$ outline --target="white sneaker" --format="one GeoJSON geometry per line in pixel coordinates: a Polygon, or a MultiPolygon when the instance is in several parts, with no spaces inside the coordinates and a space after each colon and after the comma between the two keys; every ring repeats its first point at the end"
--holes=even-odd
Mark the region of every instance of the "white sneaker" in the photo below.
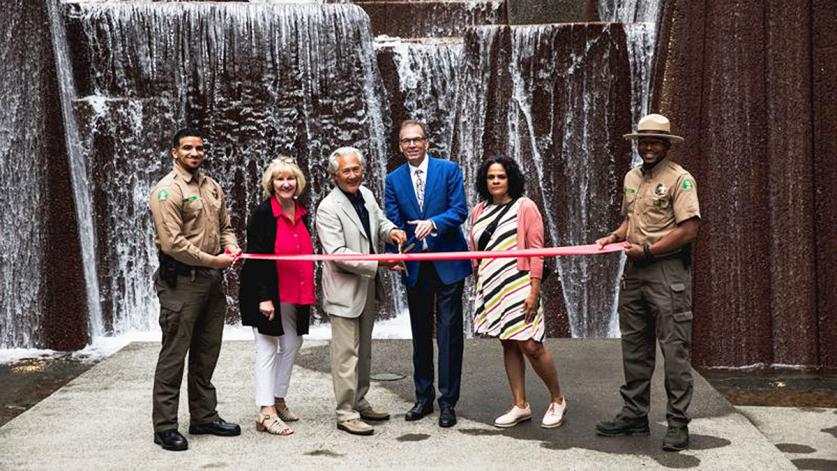
{"type": "Polygon", "coordinates": [[[530,420],[532,415],[530,405],[527,403],[523,409],[515,405],[505,414],[497,418],[494,423],[494,427],[505,428],[509,428],[514,426],[523,421],[530,420]]]}
{"type": "Polygon", "coordinates": [[[549,429],[558,427],[562,425],[564,416],[568,405],[565,397],[560,404],[555,402],[550,403],[541,423],[541,427],[549,429]]]}

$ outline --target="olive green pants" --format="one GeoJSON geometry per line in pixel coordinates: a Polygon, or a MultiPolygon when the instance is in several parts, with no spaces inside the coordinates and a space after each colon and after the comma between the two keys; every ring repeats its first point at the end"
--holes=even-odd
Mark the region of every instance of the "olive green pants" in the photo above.
{"type": "Polygon", "coordinates": [[[686,425],[690,421],[686,412],[690,404],[693,390],[693,381],[691,373],[690,352],[692,332],[691,274],[680,259],[668,259],[641,266],[630,262],[626,264],[619,300],[619,315],[625,384],[620,389],[625,404],[619,416],[630,419],[647,417],[650,404],[650,384],[655,365],[657,341],[664,359],[665,385],[667,396],[667,420],[670,425],[686,425]]]}
{"type": "Polygon", "coordinates": [[[178,407],[185,360],[188,352],[188,373],[187,384],[191,422],[196,424],[207,423],[218,418],[216,392],[211,380],[220,351],[226,310],[226,299],[223,288],[223,276],[220,270],[197,270],[194,276],[178,275],[176,287],[171,288],[159,278],[158,272],[154,276],[155,286],[161,307],[159,323],[162,331],[162,346],[159,355],[154,378],[152,419],[155,432],[176,429],[178,425],[178,407]]]}

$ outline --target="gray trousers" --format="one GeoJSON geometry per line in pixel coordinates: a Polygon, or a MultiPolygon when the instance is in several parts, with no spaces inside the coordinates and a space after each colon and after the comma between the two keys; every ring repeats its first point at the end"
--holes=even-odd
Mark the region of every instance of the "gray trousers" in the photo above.
{"type": "Polygon", "coordinates": [[[336,411],[337,421],[341,422],[360,418],[359,412],[371,409],[371,405],[365,398],[370,386],[371,353],[372,333],[376,314],[375,287],[376,283],[372,282],[369,287],[366,304],[361,315],[357,318],[347,318],[330,315],[332,335],[330,346],[332,378],[337,406],[336,411]]]}
{"type": "Polygon", "coordinates": [[[655,365],[657,341],[664,359],[665,385],[667,396],[667,420],[670,425],[686,425],[690,420],[686,412],[692,399],[693,385],[690,360],[690,349],[692,333],[692,287],[690,271],[679,258],[659,261],[643,266],[628,262],[626,266],[619,301],[619,314],[625,383],[620,390],[625,405],[619,415],[629,419],[647,417],[650,404],[650,384],[655,365]]]}
{"type": "Polygon", "coordinates": [[[155,432],[178,429],[178,409],[182,377],[187,353],[189,366],[187,381],[191,422],[197,424],[210,422],[219,417],[216,411],[217,400],[215,389],[211,381],[220,351],[227,303],[223,288],[223,276],[220,270],[198,270],[194,277],[178,275],[176,288],[170,288],[155,272],[154,281],[161,307],[159,323],[162,331],[162,346],[159,355],[154,378],[152,419],[155,432]]]}

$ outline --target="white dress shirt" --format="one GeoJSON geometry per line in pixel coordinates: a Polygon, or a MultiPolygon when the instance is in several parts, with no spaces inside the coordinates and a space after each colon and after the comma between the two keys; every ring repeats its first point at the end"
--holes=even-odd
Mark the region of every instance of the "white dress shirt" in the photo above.
{"type": "MultiPolygon", "coordinates": [[[[417,166],[411,164],[407,164],[410,170],[411,181],[415,192],[417,181],[417,170],[422,170],[422,179],[424,184],[425,194],[428,180],[429,156],[426,153],[425,156],[421,164],[417,166]]],[[[437,236],[435,224],[431,219],[433,226],[433,230],[429,236],[437,236]]],[[[423,250],[428,250],[428,247],[426,239],[421,241],[423,250]]],[[[421,201],[425,201],[423,197],[421,201]]]]}

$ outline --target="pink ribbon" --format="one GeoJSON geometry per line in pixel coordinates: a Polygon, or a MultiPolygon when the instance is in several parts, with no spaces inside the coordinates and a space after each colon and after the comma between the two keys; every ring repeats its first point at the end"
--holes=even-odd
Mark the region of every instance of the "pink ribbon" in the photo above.
{"type": "Polygon", "coordinates": [[[239,256],[245,259],[295,261],[394,261],[461,260],[472,259],[495,258],[538,257],[553,257],[579,255],[591,255],[624,251],[624,243],[613,243],[600,248],[597,244],[517,250],[487,251],[435,252],[414,253],[344,254],[320,255],[316,254],[304,255],[284,255],[243,253],[239,256]]]}

